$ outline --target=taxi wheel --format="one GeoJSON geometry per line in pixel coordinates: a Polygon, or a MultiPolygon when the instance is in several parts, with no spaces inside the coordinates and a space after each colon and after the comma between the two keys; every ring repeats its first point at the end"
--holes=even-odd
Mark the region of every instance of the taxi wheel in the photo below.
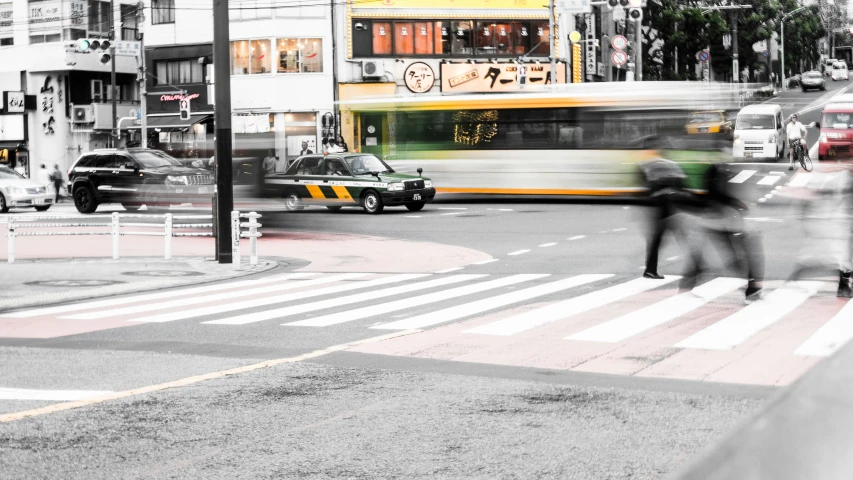
{"type": "Polygon", "coordinates": [[[337,212],[341,210],[342,207],[340,206],[327,206],[328,209],[333,212],[337,212]]]}
{"type": "Polygon", "coordinates": [[[383,211],[384,207],[380,195],[376,192],[371,190],[366,193],[363,198],[362,203],[364,210],[368,213],[373,214],[377,214],[383,211]]]}
{"type": "Polygon", "coordinates": [[[289,195],[285,200],[285,207],[287,211],[300,211],[304,209],[302,202],[300,197],[294,193],[289,195]]]}
{"type": "Polygon", "coordinates": [[[413,203],[408,203],[406,204],[406,208],[410,211],[419,211],[423,209],[425,205],[425,202],[415,202],[413,203]]]}
{"type": "Polygon", "coordinates": [[[4,213],[8,212],[9,208],[6,202],[5,198],[1,192],[0,194],[0,213],[4,213]]]}

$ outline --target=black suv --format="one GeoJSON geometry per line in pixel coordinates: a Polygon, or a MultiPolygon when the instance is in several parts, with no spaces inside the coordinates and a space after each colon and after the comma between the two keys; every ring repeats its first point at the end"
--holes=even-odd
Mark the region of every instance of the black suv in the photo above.
{"type": "Polygon", "coordinates": [[[134,149],[103,149],[82,155],[69,170],[68,191],[73,197],[76,208],[82,213],[93,213],[100,203],[119,203],[129,210],[135,210],[144,204],[149,207],[180,203],[209,202],[212,196],[214,180],[211,172],[201,168],[183,166],[179,161],[159,150],[138,148],[134,149]]]}

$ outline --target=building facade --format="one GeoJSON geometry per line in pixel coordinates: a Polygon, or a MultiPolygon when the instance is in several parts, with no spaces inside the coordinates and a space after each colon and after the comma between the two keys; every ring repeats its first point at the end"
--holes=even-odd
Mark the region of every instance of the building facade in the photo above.
{"type": "MultiPolygon", "coordinates": [[[[110,15],[109,2],[89,0],[65,0],[43,1],[14,0],[0,4],[0,89],[4,98],[0,118],[0,164],[14,168],[28,176],[36,177],[35,170],[43,164],[50,170],[57,164],[63,172],[83,153],[95,148],[124,144],[133,137],[126,129],[118,139],[111,136],[113,126],[111,102],[113,95],[117,98],[119,117],[134,116],[139,104],[136,80],[137,66],[134,57],[122,56],[116,58],[116,88],[110,88],[110,63],[102,63],[99,53],[80,53],[67,48],[81,38],[106,38],[110,29],[110,15]]],[[[117,2],[114,17],[117,40],[136,40],[136,2],[117,2]],[[119,28],[121,18],[130,19],[119,28]]]]}
{"type": "MultiPolygon", "coordinates": [[[[331,8],[318,2],[296,2],[285,0],[264,1],[229,1],[230,21],[230,56],[232,120],[235,157],[267,157],[270,151],[277,158],[276,167],[279,171],[300,154],[303,144],[314,153],[322,148],[322,140],[333,133],[330,124],[334,109],[334,95],[331,8]]],[[[211,3],[194,0],[161,0],[152,2],[150,15],[146,15],[146,48],[148,116],[152,145],[178,155],[193,149],[193,155],[208,156],[213,155],[213,130],[212,117],[214,105],[212,50],[214,36],[211,3]],[[178,102],[182,97],[191,100],[192,117],[188,122],[178,122],[178,102]]]]}

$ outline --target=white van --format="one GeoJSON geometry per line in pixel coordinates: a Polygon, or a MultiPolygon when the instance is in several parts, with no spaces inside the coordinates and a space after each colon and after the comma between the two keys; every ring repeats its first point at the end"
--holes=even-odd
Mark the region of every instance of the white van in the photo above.
{"type": "Polygon", "coordinates": [[[784,158],[785,134],[781,106],[774,104],[758,104],[745,107],[738,113],[734,130],[734,140],[732,156],[736,159],[744,159],[748,160],[759,159],[772,160],[784,158]]]}
{"type": "Polygon", "coordinates": [[[833,64],[831,77],[833,81],[840,80],[849,80],[848,73],[848,69],[846,63],[838,61],[833,64]]]}

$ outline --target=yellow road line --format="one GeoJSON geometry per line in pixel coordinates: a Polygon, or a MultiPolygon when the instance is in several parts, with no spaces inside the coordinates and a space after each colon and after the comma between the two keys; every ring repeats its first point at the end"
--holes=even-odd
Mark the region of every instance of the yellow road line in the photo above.
{"type": "Polygon", "coordinates": [[[185,378],[164,383],[111,393],[76,401],[55,404],[30,410],[0,415],[0,423],[6,423],[27,418],[79,408],[119,399],[190,385],[201,382],[289,363],[294,363],[309,359],[344,350],[357,346],[420,332],[422,330],[406,330],[402,331],[338,345],[318,350],[294,357],[269,360],[249,365],[185,378]]]}

